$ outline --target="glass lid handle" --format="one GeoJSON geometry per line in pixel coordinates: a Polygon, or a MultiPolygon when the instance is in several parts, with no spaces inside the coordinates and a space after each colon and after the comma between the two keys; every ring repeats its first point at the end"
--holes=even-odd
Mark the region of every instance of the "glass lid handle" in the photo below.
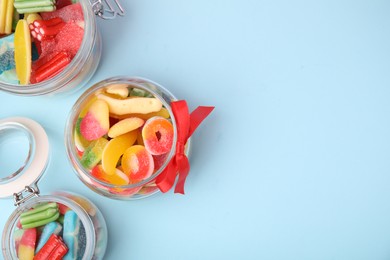
{"type": "Polygon", "coordinates": [[[110,20],[116,18],[117,15],[121,16],[125,16],[125,11],[121,4],[119,0],[90,0],[91,2],[93,12],[101,18],[106,20],[110,20]]]}
{"type": "Polygon", "coordinates": [[[14,193],[13,195],[14,199],[14,204],[15,206],[19,206],[26,201],[34,197],[38,197],[40,192],[39,189],[36,184],[34,184],[30,186],[26,186],[24,190],[18,193],[14,193]]]}

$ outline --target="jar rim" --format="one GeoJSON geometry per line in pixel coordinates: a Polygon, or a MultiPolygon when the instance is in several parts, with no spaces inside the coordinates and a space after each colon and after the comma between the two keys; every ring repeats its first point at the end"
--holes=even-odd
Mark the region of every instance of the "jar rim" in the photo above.
{"type": "Polygon", "coordinates": [[[8,219],[4,228],[2,239],[2,252],[6,259],[17,259],[14,253],[15,250],[12,250],[13,246],[13,242],[12,237],[14,229],[21,213],[35,205],[39,203],[46,202],[55,202],[63,204],[68,207],[72,209],[76,213],[83,225],[85,230],[86,238],[86,246],[83,258],[83,260],[88,260],[92,258],[96,244],[95,243],[96,237],[94,229],[93,222],[86,211],[76,202],[68,198],[60,196],[54,195],[42,195],[31,199],[22,204],[18,207],[13,212],[8,219]]]}
{"type": "Polygon", "coordinates": [[[0,179],[0,198],[8,197],[25,189],[26,186],[29,186],[37,183],[44,173],[48,165],[49,157],[49,143],[47,134],[41,125],[35,121],[31,119],[23,117],[11,117],[0,120],[0,131],[7,131],[20,132],[27,137],[29,144],[29,151],[24,165],[8,177],[0,179]]]}
{"type": "MultiPolygon", "coordinates": [[[[73,106],[69,115],[65,128],[65,144],[67,151],[68,158],[73,166],[80,170],[75,171],[79,174],[83,174],[90,179],[103,186],[109,188],[130,189],[140,187],[153,181],[158,176],[159,176],[166,167],[174,155],[176,150],[177,134],[177,130],[176,121],[170,106],[161,95],[154,90],[137,83],[137,81],[149,83],[168,94],[173,101],[177,99],[171,92],[159,84],[151,80],[137,76],[114,76],[95,83],[80,96],[73,106]],[[74,126],[79,114],[81,105],[95,92],[111,84],[116,84],[119,83],[127,83],[132,86],[146,90],[161,101],[170,114],[170,118],[174,129],[173,144],[167,158],[158,170],[149,177],[137,183],[125,185],[117,185],[102,181],[94,176],[82,166],[80,161],[77,157],[77,153],[74,148],[73,127],[74,126]]],[[[189,146],[187,146],[187,153],[189,146]]]]}
{"type": "Polygon", "coordinates": [[[23,86],[15,84],[11,84],[0,81],[0,90],[19,95],[42,95],[52,93],[57,91],[64,87],[69,82],[78,75],[92,53],[94,49],[90,46],[94,46],[97,38],[97,27],[94,13],[88,0],[78,0],[82,8],[84,19],[84,32],[82,42],[76,54],[69,64],[58,74],[42,82],[26,85],[28,86],[23,86]]]}

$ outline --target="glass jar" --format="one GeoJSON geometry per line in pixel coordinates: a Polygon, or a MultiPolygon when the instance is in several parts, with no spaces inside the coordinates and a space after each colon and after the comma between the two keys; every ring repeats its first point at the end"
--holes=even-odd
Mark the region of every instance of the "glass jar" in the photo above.
{"type": "Polygon", "coordinates": [[[101,57],[102,47],[102,43],[96,22],[95,14],[89,1],[87,0],[79,0],[84,16],[84,33],[81,45],[77,53],[64,70],[53,77],[35,84],[30,84],[26,86],[22,86],[18,84],[13,84],[0,81],[0,90],[14,94],[27,96],[42,95],[52,93],[56,93],[74,90],[86,84],[97,69],[101,57]]]}
{"type": "MultiPolygon", "coordinates": [[[[162,86],[157,83],[144,78],[134,77],[112,77],[95,84],[85,91],[74,104],[70,112],[65,129],[65,142],[68,158],[77,175],[82,182],[91,189],[99,194],[113,199],[130,200],[145,198],[159,192],[159,188],[156,184],[156,179],[165,169],[175,153],[177,137],[177,130],[175,118],[171,109],[171,101],[177,100],[175,96],[162,86]],[[83,140],[81,143],[85,143],[84,147],[80,147],[80,138],[83,139],[77,129],[80,125],[80,121],[85,116],[87,107],[102,93],[115,98],[116,94],[112,92],[106,93],[111,86],[125,86],[130,93],[134,91],[148,97],[155,98],[160,101],[166,113],[165,117],[171,122],[173,128],[172,145],[163,157],[153,156],[154,165],[155,167],[153,172],[150,176],[143,179],[132,182],[131,180],[123,184],[108,181],[94,174],[94,170],[90,167],[86,167],[82,162],[83,158],[81,154],[91,146],[91,142],[83,140]]],[[[185,147],[185,154],[188,155],[190,150],[190,138],[185,147]]],[[[118,120],[110,116],[111,126],[118,120]]],[[[121,99],[132,98],[130,94],[125,94],[121,99]]],[[[115,139],[108,138],[106,134],[103,138],[111,140],[115,139]]],[[[138,138],[135,144],[141,144],[138,138]]],[[[117,159],[123,158],[123,153],[119,153],[121,157],[117,159]]],[[[141,132],[143,125],[137,130],[141,132]]],[[[98,162],[94,169],[99,166],[100,162],[98,162]]],[[[145,122],[149,119],[146,116],[145,122]]],[[[123,172],[119,174],[123,177],[123,172]]],[[[123,166],[120,165],[116,170],[123,166]]]]}
{"type": "MultiPolygon", "coordinates": [[[[16,117],[0,120],[0,134],[2,143],[7,147],[7,142],[11,139],[20,141],[27,140],[28,146],[27,157],[22,166],[17,168],[13,173],[5,177],[0,178],[0,198],[6,198],[13,195],[16,208],[8,219],[2,235],[2,253],[5,259],[18,259],[15,243],[16,239],[16,231],[23,231],[20,226],[21,214],[35,207],[44,203],[53,203],[60,204],[67,210],[72,210],[77,216],[80,221],[80,236],[82,236],[85,246],[82,246],[82,259],[103,259],[107,243],[107,228],[103,216],[97,207],[89,200],[79,195],[64,191],[55,192],[49,195],[40,195],[37,183],[45,171],[49,157],[49,145],[47,136],[43,128],[36,122],[27,118],[16,117]]],[[[16,167],[5,167],[9,169],[16,167]]]]}

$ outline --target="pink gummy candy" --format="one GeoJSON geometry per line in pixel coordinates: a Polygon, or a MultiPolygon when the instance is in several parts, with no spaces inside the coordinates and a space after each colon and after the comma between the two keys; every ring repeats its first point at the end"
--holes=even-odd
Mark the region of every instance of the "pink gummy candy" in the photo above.
{"type": "Polygon", "coordinates": [[[84,29],[74,22],[69,22],[63,26],[60,32],[56,35],[55,40],[56,41],[55,52],[59,52],[64,51],[68,53],[72,57],[74,57],[79,49],[81,45],[83,38],[84,33],[84,29]]]}

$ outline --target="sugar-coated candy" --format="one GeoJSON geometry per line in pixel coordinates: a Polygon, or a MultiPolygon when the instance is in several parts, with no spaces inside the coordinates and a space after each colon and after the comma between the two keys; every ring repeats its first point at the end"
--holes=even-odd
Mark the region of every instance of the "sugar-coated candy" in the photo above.
{"type": "Polygon", "coordinates": [[[45,225],[46,224],[55,220],[58,219],[59,215],[58,205],[55,203],[46,203],[39,205],[33,209],[28,211],[23,212],[20,217],[20,221],[23,229],[27,229],[45,225]]]}
{"type": "Polygon", "coordinates": [[[47,240],[44,245],[35,256],[33,260],[61,260],[65,256],[68,251],[68,248],[61,238],[61,237],[55,234],[52,234],[47,240]]]}
{"type": "Polygon", "coordinates": [[[117,164],[121,156],[123,155],[127,148],[131,147],[135,142],[137,138],[137,131],[135,130],[118,136],[110,140],[105,146],[102,153],[102,167],[104,171],[109,175],[115,174],[117,164]]]}
{"type": "Polygon", "coordinates": [[[11,34],[12,30],[12,26],[14,7],[13,9],[14,0],[3,0],[1,1],[0,2],[0,34],[11,34]]]}
{"type": "Polygon", "coordinates": [[[132,88],[130,92],[131,97],[132,96],[145,97],[153,97],[150,93],[142,89],[136,88],[132,88]]]}
{"type": "Polygon", "coordinates": [[[107,133],[109,129],[110,124],[109,123],[109,110],[108,106],[106,102],[98,99],[90,106],[88,112],[82,120],[80,124],[80,131],[82,135],[86,140],[90,141],[95,140],[101,137],[107,133]]]}
{"type": "Polygon", "coordinates": [[[81,160],[81,164],[85,167],[91,169],[101,161],[102,157],[103,150],[108,142],[108,140],[102,137],[92,142],[91,143],[84,152],[82,157],[81,160]]]}
{"type": "Polygon", "coordinates": [[[18,12],[19,13],[28,13],[47,12],[54,11],[55,9],[55,0],[15,0],[14,5],[14,6],[18,12]]]}
{"type": "Polygon", "coordinates": [[[63,215],[69,210],[71,209],[67,206],[63,204],[59,203],[57,203],[59,210],[60,214],[63,215]]]}
{"type": "Polygon", "coordinates": [[[56,17],[62,18],[61,19],[66,22],[75,21],[84,21],[84,18],[82,8],[80,3],[76,3],[68,5],[51,12],[42,12],[41,15],[44,20],[47,20],[56,17]]]}
{"type": "Polygon", "coordinates": [[[174,134],[173,124],[168,120],[162,117],[152,117],[146,121],[144,126],[142,129],[142,135],[144,142],[145,148],[153,155],[160,155],[169,152],[172,147],[174,134]]]}
{"type": "Polygon", "coordinates": [[[110,138],[114,138],[120,135],[127,133],[136,129],[140,127],[144,124],[144,120],[140,118],[136,117],[131,117],[121,120],[109,128],[108,135],[110,138]]]}
{"type": "Polygon", "coordinates": [[[109,111],[114,114],[119,115],[134,113],[146,114],[151,112],[155,112],[159,111],[162,107],[162,103],[159,99],[155,98],[140,97],[136,97],[125,99],[117,99],[104,94],[99,94],[97,98],[106,101],[109,107],[109,111]]]}
{"type": "Polygon", "coordinates": [[[25,230],[20,241],[19,247],[18,250],[18,258],[21,260],[33,260],[34,257],[35,247],[37,236],[37,232],[35,228],[30,228],[25,230]]]}
{"type": "Polygon", "coordinates": [[[129,93],[128,86],[127,84],[112,84],[106,87],[106,92],[110,94],[118,95],[119,97],[124,98],[128,97],[129,93]]]}
{"type": "Polygon", "coordinates": [[[16,252],[18,252],[18,250],[20,243],[22,237],[25,230],[23,229],[15,229],[13,235],[13,236],[15,247],[16,252]]]}
{"type": "Polygon", "coordinates": [[[31,79],[32,83],[38,83],[43,81],[56,75],[60,72],[71,62],[71,58],[67,52],[59,52],[51,59],[48,62],[37,68],[33,75],[31,79]]]}
{"type": "Polygon", "coordinates": [[[115,168],[115,172],[112,174],[107,174],[104,170],[102,166],[103,165],[97,165],[92,169],[91,174],[96,178],[97,178],[102,181],[113,184],[118,185],[128,185],[129,183],[129,177],[120,170],[115,168]]]}
{"type": "Polygon", "coordinates": [[[41,41],[46,38],[48,37],[52,37],[59,33],[62,28],[65,24],[65,22],[60,18],[56,17],[48,20],[35,19],[32,23],[29,23],[29,26],[31,33],[32,36],[39,41],[41,41]]]}
{"type": "Polygon", "coordinates": [[[36,253],[44,246],[51,236],[52,234],[59,235],[62,230],[62,225],[57,222],[53,221],[45,225],[41,234],[35,251],[36,253]]]}
{"type": "Polygon", "coordinates": [[[22,19],[18,21],[16,28],[14,37],[15,55],[14,54],[15,59],[15,63],[17,76],[21,85],[25,85],[29,84],[31,73],[31,65],[32,61],[31,50],[31,42],[30,31],[28,26],[27,21],[22,19]]]}
{"type": "Polygon", "coordinates": [[[31,29],[30,25],[35,21],[40,20],[42,20],[42,17],[37,13],[26,13],[25,15],[24,13],[24,18],[27,22],[29,26],[30,30],[31,29]]]}
{"type": "Polygon", "coordinates": [[[151,154],[146,150],[144,146],[140,145],[133,145],[126,150],[122,156],[121,163],[124,173],[129,176],[130,182],[133,183],[143,180],[151,176],[153,172],[154,168],[154,162],[151,154]]]}
{"type": "Polygon", "coordinates": [[[0,38],[0,74],[4,73],[3,72],[11,70],[15,68],[14,51],[14,34],[12,34],[6,37],[0,38]]]}
{"type": "Polygon", "coordinates": [[[64,241],[68,248],[68,253],[64,256],[63,260],[72,260],[76,258],[78,253],[79,247],[79,243],[78,239],[80,227],[80,220],[76,213],[75,212],[71,210],[72,211],[67,211],[65,215],[64,216],[63,237],[64,241]]]}

